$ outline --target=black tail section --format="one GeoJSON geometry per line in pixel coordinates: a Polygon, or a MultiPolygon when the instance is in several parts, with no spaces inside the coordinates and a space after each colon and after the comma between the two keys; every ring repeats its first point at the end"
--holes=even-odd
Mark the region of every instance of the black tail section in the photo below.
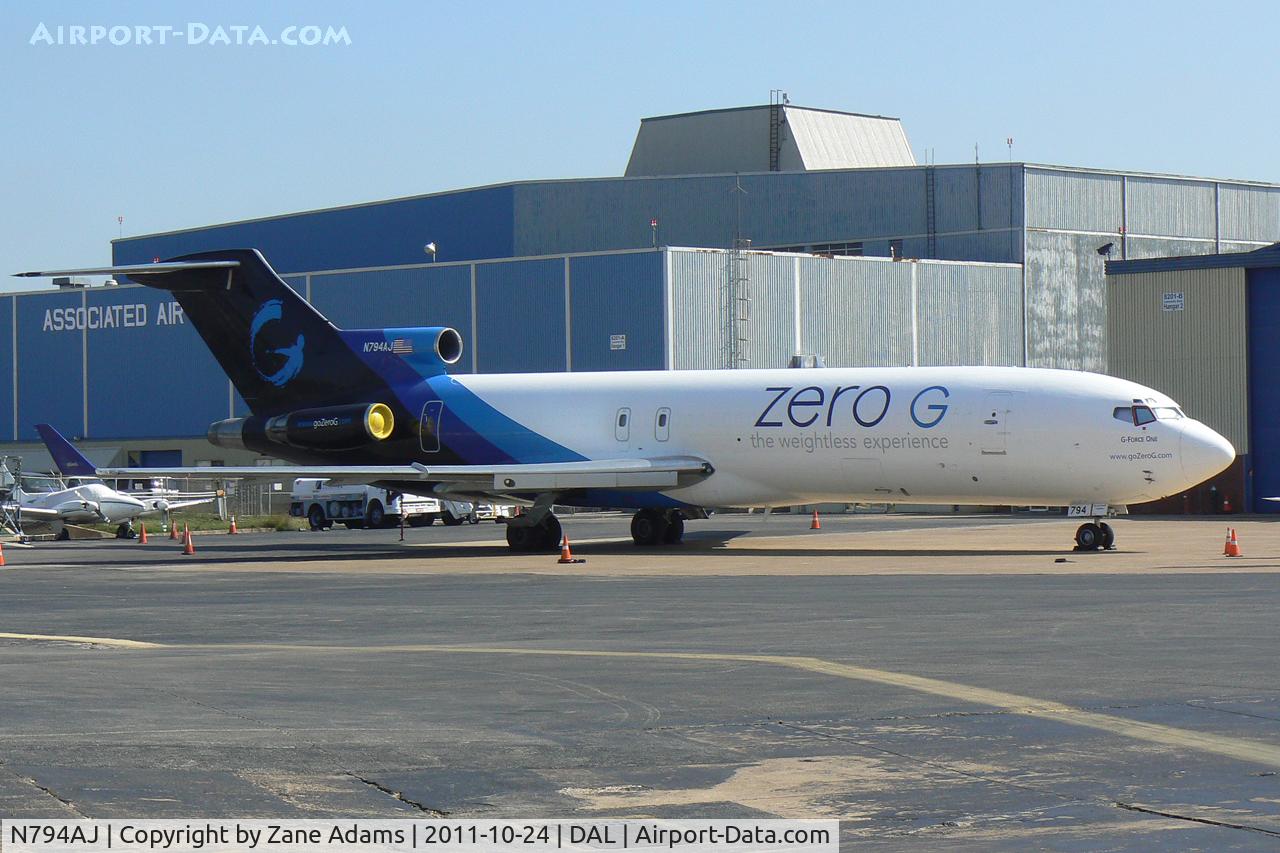
{"type": "Polygon", "coordinates": [[[237,266],[177,270],[155,274],[130,270],[128,277],[150,287],[170,291],[255,415],[267,417],[303,408],[365,402],[387,386],[385,380],[368,367],[344,342],[338,329],[283,281],[256,249],[207,251],[170,260],[174,262],[235,261],[237,266]]]}

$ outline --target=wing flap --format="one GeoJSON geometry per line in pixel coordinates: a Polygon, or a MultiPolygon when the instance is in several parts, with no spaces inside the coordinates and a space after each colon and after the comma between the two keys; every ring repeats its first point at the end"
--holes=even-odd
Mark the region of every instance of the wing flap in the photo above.
{"type": "Polygon", "coordinates": [[[714,470],[707,461],[693,457],[669,457],[648,459],[589,460],[578,462],[513,464],[492,466],[474,465],[427,466],[423,464],[375,466],[277,466],[198,468],[99,468],[98,475],[104,477],[190,477],[221,480],[240,479],[287,479],[310,478],[331,480],[331,484],[416,481],[427,485],[448,484],[452,489],[461,486],[492,493],[561,491],[572,489],[611,489],[648,490],[676,487],[710,475],[714,470]]]}

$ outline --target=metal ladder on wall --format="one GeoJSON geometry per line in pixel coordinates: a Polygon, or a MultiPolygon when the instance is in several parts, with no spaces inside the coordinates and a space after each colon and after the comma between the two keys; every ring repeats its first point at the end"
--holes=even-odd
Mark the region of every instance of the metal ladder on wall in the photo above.
{"type": "Polygon", "coordinates": [[[787,101],[786,94],[779,89],[772,89],[770,95],[769,130],[769,171],[773,172],[780,171],[780,153],[781,129],[783,118],[782,108],[787,101]]]}
{"type": "Polygon", "coordinates": [[[728,369],[748,368],[751,362],[750,341],[751,299],[748,250],[751,244],[750,239],[739,238],[734,241],[733,249],[727,255],[727,278],[722,310],[725,320],[723,330],[723,366],[728,369]]]}
{"type": "Polygon", "coordinates": [[[935,168],[929,165],[925,170],[926,217],[927,257],[932,259],[937,257],[936,223],[936,205],[935,168]]]}

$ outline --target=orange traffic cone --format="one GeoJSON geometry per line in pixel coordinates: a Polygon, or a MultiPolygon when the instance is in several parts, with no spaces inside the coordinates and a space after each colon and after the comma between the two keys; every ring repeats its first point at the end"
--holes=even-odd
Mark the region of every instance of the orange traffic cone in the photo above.
{"type": "Polygon", "coordinates": [[[1240,557],[1242,554],[1237,538],[1235,529],[1231,528],[1225,552],[1226,556],[1231,557],[1240,557]]]}
{"type": "Polygon", "coordinates": [[[818,512],[815,510],[812,515],[812,519],[810,527],[811,530],[817,530],[821,529],[821,525],[818,512]]]}
{"type": "Polygon", "coordinates": [[[145,524],[144,522],[140,527],[139,544],[144,545],[148,544],[148,539],[145,524]]]}
{"type": "Polygon", "coordinates": [[[183,552],[184,555],[194,555],[195,553],[192,535],[189,529],[185,532],[183,552]]]}
{"type": "Polygon", "coordinates": [[[1227,530],[1224,545],[1223,556],[1230,556],[1231,528],[1227,528],[1227,530]]]}
{"type": "Polygon", "coordinates": [[[574,558],[571,551],[567,534],[563,536],[561,546],[561,555],[558,561],[559,564],[565,564],[586,563],[585,559],[578,558],[574,558]]]}
{"type": "Polygon", "coordinates": [[[0,567],[5,567],[5,562],[3,552],[3,545],[4,544],[0,543],[0,567]]]}
{"type": "Polygon", "coordinates": [[[235,518],[234,516],[230,516],[230,525],[228,533],[233,535],[238,533],[235,518]]]}
{"type": "Polygon", "coordinates": [[[176,521],[170,521],[169,526],[169,540],[174,541],[178,541],[179,539],[176,521]]]}

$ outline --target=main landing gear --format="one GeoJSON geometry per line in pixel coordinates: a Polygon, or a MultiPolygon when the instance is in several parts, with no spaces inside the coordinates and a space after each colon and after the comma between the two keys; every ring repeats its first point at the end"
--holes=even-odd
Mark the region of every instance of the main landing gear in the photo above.
{"type": "Polygon", "coordinates": [[[1074,551],[1115,550],[1115,535],[1111,526],[1099,519],[1081,525],[1076,532],[1075,537],[1076,546],[1074,551]]]}
{"type": "Polygon", "coordinates": [[[559,549],[562,535],[562,529],[559,521],[553,513],[546,512],[539,521],[531,523],[521,523],[520,519],[527,517],[520,516],[508,520],[506,527],[506,537],[509,547],[514,551],[546,551],[553,552],[559,549]]]}
{"type": "Polygon", "coordinates": [[[677,510],[642,509],[634,514],[631,524],[631,534],[635,543],[640,546],[654,546],[662,544],[677,544],[681,542],[684,532],[684,515],[677,510]]]}

